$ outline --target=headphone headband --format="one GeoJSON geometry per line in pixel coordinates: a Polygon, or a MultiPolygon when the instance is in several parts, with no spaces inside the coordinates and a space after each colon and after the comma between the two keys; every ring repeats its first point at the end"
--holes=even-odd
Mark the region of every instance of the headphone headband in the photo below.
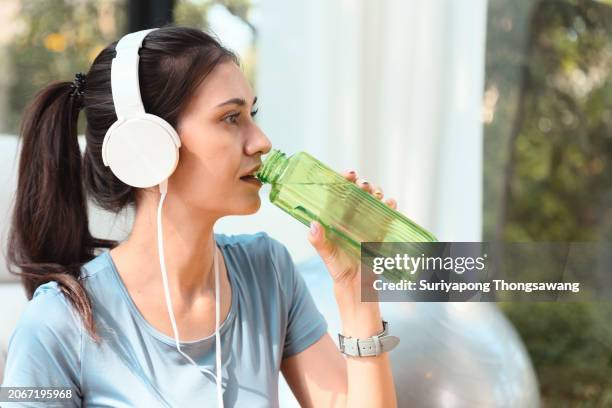
{"type": "Polygon", "coordinates": [[[180,139],[175,129],[162,118],[145,112],[141,97],[138,72],[139,64],[139,51],[146,36],[153,29],[127,34],[116,44],[116,55],[112,62],[111,73],[111,82],[112,94],[117,120],[107,131],[102,146],[102,159],[104,164],[110,167],[114,175],[126,184],[134,187],[145,188],[159,185],[162,193],[165,182],[177,166],[179,157],[180,139]]]}
{"type": "Polygon", "coordinates": [[[158,30],[156,28],[131,33],[126,35],[116,44],[116,57],[112,60],[111,75],[111,82],[113,101],[118,119],[120,119],[145,113],[140,91],[138,70],[139,64],[139,57],[138,50],[140,49],[145,38],[151,31],[158,30]]]}

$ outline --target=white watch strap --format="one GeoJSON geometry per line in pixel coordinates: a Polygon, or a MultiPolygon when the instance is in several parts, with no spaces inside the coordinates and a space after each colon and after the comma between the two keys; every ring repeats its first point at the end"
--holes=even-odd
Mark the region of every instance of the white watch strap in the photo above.
{"type": "Polygon", "coordinates": [[[376,356],[393,349],[399,344],[399,337],[388,335],[388,323],[383,320],[383,332],[378,335],[363,339],[347,337],[339,334],[339,346],[341,352],[347,355],[357,357],[376,356]]]}

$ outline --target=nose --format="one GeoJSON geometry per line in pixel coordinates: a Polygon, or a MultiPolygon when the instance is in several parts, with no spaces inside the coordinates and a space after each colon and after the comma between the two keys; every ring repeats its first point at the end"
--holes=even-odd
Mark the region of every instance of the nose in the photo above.
{"type": "Polygon", "coordinates": [[[253,155],[259,152],[262,154],[267,154],[271,149],[271,142],[265,134],[259,127],[257,124],[253,124],[253,130],[251,134],[245,147],[247,155],[253,155]]]}

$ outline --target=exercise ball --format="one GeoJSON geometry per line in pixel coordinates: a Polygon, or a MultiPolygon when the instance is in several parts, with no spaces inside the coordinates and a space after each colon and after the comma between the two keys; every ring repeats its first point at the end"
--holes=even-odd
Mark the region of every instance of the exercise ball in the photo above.
{"type": "MultiPolygon", "coordinates": [[[[494,303],[467,302],[463,303],[383,302],[381,308],[383,318],[390,323],[390,332],[400,337],[400,345],[390,353],[399,407],[446,408],[511,408],[518,407],[522,408],[539,407],[540,401],[537,381],[532,365],[525,348],[513,327],[494,303]]],[[[335,340],[341,327],[330,276],[320,258],[315,257],[297,265],[297,270],[302,274],[319,309],[328,321],[330,333],[335,340]]]]}

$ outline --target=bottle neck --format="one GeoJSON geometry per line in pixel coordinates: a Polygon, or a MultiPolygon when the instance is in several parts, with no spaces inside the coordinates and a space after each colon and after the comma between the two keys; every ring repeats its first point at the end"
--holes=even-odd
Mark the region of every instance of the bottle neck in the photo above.
{"type": "Polygon", "coordinates": [[[284,153],[278,150],[274,149],[269,153],[264,161],[260,170],[256,173],[256,177],[263,183],[275,183],[279,178],[287,167],[289,160],[284,153]]]}

